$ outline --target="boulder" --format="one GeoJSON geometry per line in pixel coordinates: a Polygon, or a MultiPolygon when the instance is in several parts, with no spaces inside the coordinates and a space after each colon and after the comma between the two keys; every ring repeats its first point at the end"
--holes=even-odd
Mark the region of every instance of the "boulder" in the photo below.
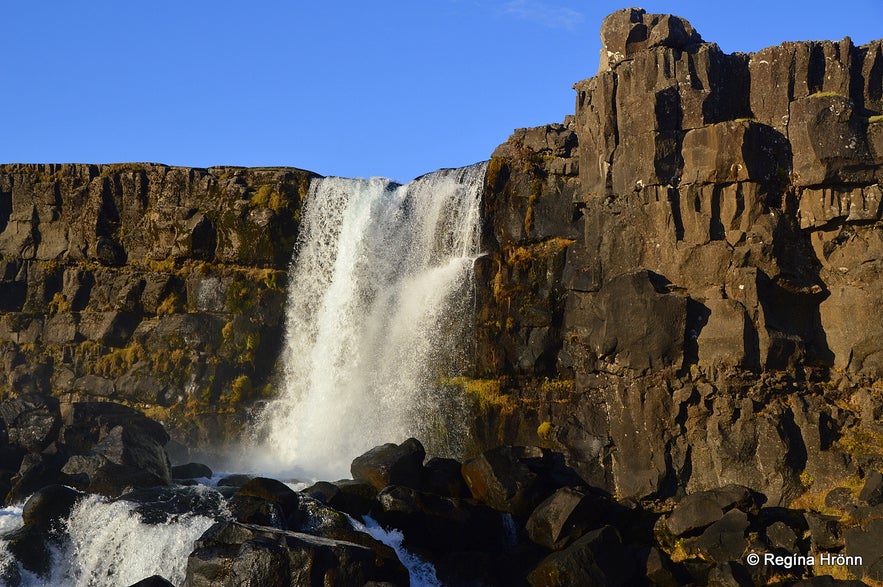
{"type": "Polygon", "coordinates": [[[34,493],[27,501],[22,510],[22,524],[47,530],[53,527],[59,528],[62,520],[66,519],[77,502],[84,495],[78,491],[63,485],[47,485],[34,493]]]}
{"type": "Polygon", "coordinates": [[[467,498],[472,496],[461,472],[462,464],[455,459],[435,457],[427,462],[425,466],[427,473],[427,488],[429,492],[448,497],[459,498],[467,498]]]}
{"type": "Polygon", "coordinates": [[[171,475],[173,479],[182,479],[211,478],[213,475],[213,471],[207,466],[203,464],[190,462],[186,464],[174,466],[171,467],[171,475]]]}
{"type": "Polygon", "coordinates": [[[698,538],[695,543],[696,550],[706,559],[720,563],[740,560],[748,544],[746,538],[749,522],[747,514],[737,509],[730,509],[721,518],[707,527],[698,538]]]}
{"type": "Polygon", "coordinates": [[[222,497],[218,492],[205,490],[198,486],[188,486],[186,487],[161,487],[139,488],[121,495],[117,500],[131,502],[134,506],[134,510],[140,517],[143,522],[149,524],[165,524],[183,515],[195,515],[215,518],[227,516],[227,505],[222,497]]]}
{"type": "Polygon", "coordinates": [[[856,577],[874,582],[883,581],[883,534],[883,519],[875,519],[859,527],[849,528],[843,531],[843,540],[844,546],[842,554],[852,557],[854,561],[860,560],[861,564],[856,565],[852,564],[848,565],[849,571],[856,577]]]}
{"type": "Polygon", "coordinates": [[[303,493],[337,510],[353,516],[363,516],[370,513],[376,504],[377,491],[371,484],[352,480],[342,480],[334,483],[326,482],[319,482],[303,490],[303,493]]]}
{"type": "Polygon", "coordinates": [[[239,514],[240,521],[246,520],[256,523],[266,523],[257,521],[267,519],[266,524],[284,529],[294,528],[298,526],[301,516],[299,509],[300,501],[299,494],[278,480],[262,477],[255,477],[240,486],[230,502],[234,515],[239,514]]]}
{"type": "Polygon", "coordinates": [[[26,525],[3,535],[6,549],[24,569],[38,576],[48,576],[51,567],[52,557],[48,535],[45,530],[34,526],[26,525]]]}
{"type": "Polygon", "coordinates": [[[92,453],[106,457],[110,463],[144,471],[153,475],[164,484],[171,483],[171,476],[169,460],[163,448],[164,442],[158,442],[139,428],[120,425],[111,429],[98,444],[93,447],[92,453]]]}
{"type": "Polygon", "coordinates": [[[112,429],[119,427],[129,430],[134,434],[159,444],[160,450],[169,441],[169,437],[162,425],[138,411],[123,405],[109,402],[74,402],[65,417],[59,438],[75,453],[85,454],[105,438],[112,429]]]}
{"type": "Polygon", "coordinates": [[[51,444],[48,449],[40,453],[30,453],[26,454],[17,473],[10,480],[11,487],[6,497],[6,503],[16,503],[24,500],[33,493],[44,486],[62,483],[70,483],[69,479],[63,474],[63,467],[68,456],[66,451],[61,447],[57,450],[50,450],[55,446],[51,444]]]}
{"type": "Polygon", "coordinates": [[[808,527],[813,549],[826,551],[837,550],[843,547],[844,543],[838,517],[828,516],[807,511],[804,515],[808,527]]]}
{"type": "Polygon", "coordinates": [[[450,498],[422,492],[404,486],[389,486],[378,494],[379,507],[375,513],[377,520],[384,525],[400,529],[404,535],[404,542],[407,547],[443,551],[455,545],[458,550],[490,550],[504,546],[506,533],[502,515],[485,506],[456,498],[450,498]]]}
{"type": "Polygon", "coordinates": [[[532,541],[551,550],[561,550],[590,530],[601,525],[599,522],[610,504],[598,496],[569,487],[560,489],[540,504],[531,514],[527,521],[525,528],[532,541]]]}
{"type": "Polygon", "coordinates": [[[729,485],[721,488],[694,493],[683,498],[672,511],[667,520],[668,529],[674,536],[684,536],[701,530],[722,519],[726,513],[734,509],[753,513],[757,513],[757,498],[749,488],[736,485],[729,485]]]}
{"type": "Polygon", "coordinates": [[[196,543],[188,561],[184,587],[217,587],[247,585],[284,585],[288,586],[335,585],[363,585],[371,581],[386,582],[392,585],[409,585],[407,571],[389,549],[381,548],[376,549],[349,542],[322,538],[305,534],[231,522],[218,522],[206,531],[196,543]]]}
{"type": "Polygon", "coordinates": [[[244,474],[231,474],[220,479],[217,484],[218,487],[231,487],[238,488],[244,485],[254,477],[252,475],[244,474]]]}
{"type": "Polygon", "coordinates": [[[486,451],[480,456],[462,463],[462,474],[471,493],[476,499],[499,511],[505,512],[524,518],[556,488],[549,488],[548,480],[542,478],[529,466],[529,461],[541,461],[544,456],[543,450],[535,447],[518,447],[504,446],[486,451]]]}
{"type": "Polygon", "coordinates": [[[351,472],[355,480],[366,482],[379,491],[390,485],[399,485],[421,490],[425,486],[426,474],[423,464],[426,454],[422,444],[416,439],[410,438],[400,445],[389,443],[374,448],[353,460],[351,467],[351,472]]]}
{"type": "Polygon", "coordinates": [[[585,585],[595,585],[616,586],[633,584],[638,566],[635,555],[624,545],[618,531],[611,526],[606,526],[587,534],[562,551],[555,552],[543,560],[529,574],[527,578],[532,587],[539,587],[585,585]]]}

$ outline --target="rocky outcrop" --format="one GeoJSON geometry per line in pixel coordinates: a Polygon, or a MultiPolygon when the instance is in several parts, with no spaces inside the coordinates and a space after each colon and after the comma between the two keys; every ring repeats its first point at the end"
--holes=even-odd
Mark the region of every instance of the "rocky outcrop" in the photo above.
{"type": "Polygon", "coordinates": [[[487,255],[475,266],[480,285],[474,378],[463,385],[476,400],[475,445],[486,447],[504,442],[542,445],[560,450],[584,479],[625,497],[668,496],[739,483],[763,492],[773,503],[787,504],[805,492],[824,491],[879,467],[881,350],[881,189],[883,153],[880,147],[883,82],[880,41],[857,47],[851,41],[788,43],[749,55],[724,53],[683,19],[628,8],[608,16],[601,27],[602,59],[597,76],[577,83],[576,113],[561,124],[519,130],[495,151],[488,168],[485,205],[487,255]]]}
{"type": "MultiPolygon", "coordinates": [[[[364,513],[379,497],[392,520],[416,510],[447,532],[466,534],[475,509],[461,502],[472,495],[524,522],[567,484],[535,485],[536,467],[550,465],[543,449],[486,451],[503,443],[552,449],[587,483],[624,498],[678,498],[736,484],[763,494],[773,506],[824,496],[836,501],[882,468],[883,295],[881,291],[883,143],[883,48],[879,40],[857,48],[851,41],[788,43],[749,55],[724,53],[681,18],[628,8],[604,19],[601,67],[593,78],[576,83],[576,111],[561,124],[519,130],[490,157],[483,201],[483,256],[476,261],[476,324],[471,377],[454,380],[475,402],[465,471],[449,459],[422,464],[424,454],[409,444],[383,446],[354,465],[355,483],[315,485],[313,493],[351,513],[364,513]],[[436,519],[445,507],[462,515],[459,526],[445,526],[436,519]]],[[[0,166],[0,391],[16,398],[2,408],[1,453],[0,487],[41,487],[73,458],[51,439],[71,432],[71,406],[82,400],[106,400],[148,407],[177,440],[192,446],[220,440],[246,420],[245,405],[273,393],[273,373],[281,342],[286,267],[296,238],[301,204],[312,174],[295,169],[185,168],[129,164],[0,166]]],[[[754,510],[729,505],[695,537],[701,580],[738,581],[744,570],[726,560],[759,524],[754,510]]],[[[602,540],[625,545],[626,537],[597,525],[577,539],[541,510],[530,526],[539,543],[565,549],[548,562],[547,571],[566,573],[602,540]]],[[[165,483],[169,478],[151,447],[128,448],[126,429],[101,424],[99,438],[70,475],[86,475],[127,458],[165,483]]],[[[853,548],[873,554],[864,533],[837,534],[816,500],[805,507],[818,548],[853,548]]],[[[265,519],[279,508],[241,495],[236,510],[243,520],[265,519]]],[[[780,520],[767,538],[785,544],[806,530],[791,520],[780,520]]],[[[645,563],[664,577],[668,564],[650,550],[645,563]]],[[[558,495],[562,507],[582,511],[579,495],[558,495]]],[[[247,550],[244,561],[282,554],[247,550]]],[[[223,554],[227,565],[250,539],[223,554]]]]}
{"type": "Polygon", "coordinates": [[[281,344],[286,270],[296,238],[301,204],[313,174],[291,168],[231,168],[191,169],[152,164],[113,165],[0,165],[0,393],[54,393],[66,404],[82,399],[112,400],[138,406],[150,406],[179,441],[191,446],[216,442],[243,424],[245,404],[273,393],[274,364],[281,344]]]}

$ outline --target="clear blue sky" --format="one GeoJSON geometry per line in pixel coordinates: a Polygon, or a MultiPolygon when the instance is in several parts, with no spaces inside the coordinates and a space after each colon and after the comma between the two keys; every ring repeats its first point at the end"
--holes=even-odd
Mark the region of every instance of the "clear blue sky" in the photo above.
{"type": "MultiPolygon", "coordinates": [[[[559,121],[574,109],[573,83],[596,73],[599,46],[598,29],[603,16],[629,4],[602,0],[411,0],[378,2],[278,0],[243,3],[223,0],[47,2],[7,1],[2,12],[0,108],[0,162],[97,162],[152,161],[185,166],[238,165],[291,165],[330,175],[359,176],[382,175],[403,181],[437,168],[464,165],[485,159],[515,128],[559,121]]],[[[649,12],[672,12],[690,20],[705,40],[717,42],[725,51],[752,51],[787,40],[852,38],[858,44],[883,36],[883,0],[801,1],[743,0],[739,3],[687,0],[642,2],[649,12]]]]}

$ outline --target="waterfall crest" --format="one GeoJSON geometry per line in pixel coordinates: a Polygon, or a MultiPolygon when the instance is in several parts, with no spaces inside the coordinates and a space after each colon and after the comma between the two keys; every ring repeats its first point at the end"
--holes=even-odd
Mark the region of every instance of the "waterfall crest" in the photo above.
{"type": "Polygon", "coordinates": [[[471,266],[480,249],[480,199],[486,163],[465,168],[438,171],[401,186],[381,178],[358,180],[331,177],[313,181],[303,212],[301,230],[290,274],[284,357],[284,384],[279,398],[268,404],[258,429],[265,440],[261,453],[269,457],[264,469],[325,478],[348,476],[350,460],[379,443],[400,442],[411,435],[424,439],[437,422],[438,377],[450,375],[471,309],[471,266]]]}

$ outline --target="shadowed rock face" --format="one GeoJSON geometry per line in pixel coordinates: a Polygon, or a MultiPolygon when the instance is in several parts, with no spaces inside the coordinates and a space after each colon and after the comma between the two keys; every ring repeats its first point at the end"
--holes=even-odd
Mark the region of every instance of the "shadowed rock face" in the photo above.
{"type": "Polygon", "coordinates": [[[880,41],[856,48],[851,41],[788,43],[752,54],[726,55],[680,18],[630,9],[611,14],[602,24],[602,63],[596,76],[577,83],[576,113],[559,125],[519,130],[494,152],[489,168],[485,201],[487,257],[477,264],[480,290],[475,376],[496,381],[508,402],[482,400],[474,432],[479,446],[501,442],[539,443],[561,450],[586,479],[627,496],[665,495],[738,483],[762,490],[774,503],[787,502],[813,484],[817,490],[879,464],[879,424],[880,402],[873,383],[883,377],[881,190],[883,152],[880,148],[883,81],[880,41]]]}
{"type": "MultiPolygon", "coordinates": [[[[597,76],[576,83],[576,111],[561,124],[518,130],[490,158],[484,196],[484,257],[476,261],[476,322],[472,378],[463,387],[476,395],[472,452],[504,443],[553,447],[588,481],[625,497],[662,496],[738,483],[761,491],[775,504],[881,466],[880,381],[883,377],[883,234],[880,222],[883,173],[883,49],[879,40],[858,48],[851,41],[787,43],[752,54],[725,54],[682,18],[629,9],[611,14],[602,25],[603,54],[597,76]]],[[[150,164],[116,165],[5,165],[0,170],[0,390],[62,395],[62,413],[74,400],[89,397],[152,406],[177,440],[193,446],[222,441],[245,425],[245,405],[267,395],[281,343],[286,269],[297,233],[301,202],[313,173],[293,169],[181,168],[150,164]]]]}

